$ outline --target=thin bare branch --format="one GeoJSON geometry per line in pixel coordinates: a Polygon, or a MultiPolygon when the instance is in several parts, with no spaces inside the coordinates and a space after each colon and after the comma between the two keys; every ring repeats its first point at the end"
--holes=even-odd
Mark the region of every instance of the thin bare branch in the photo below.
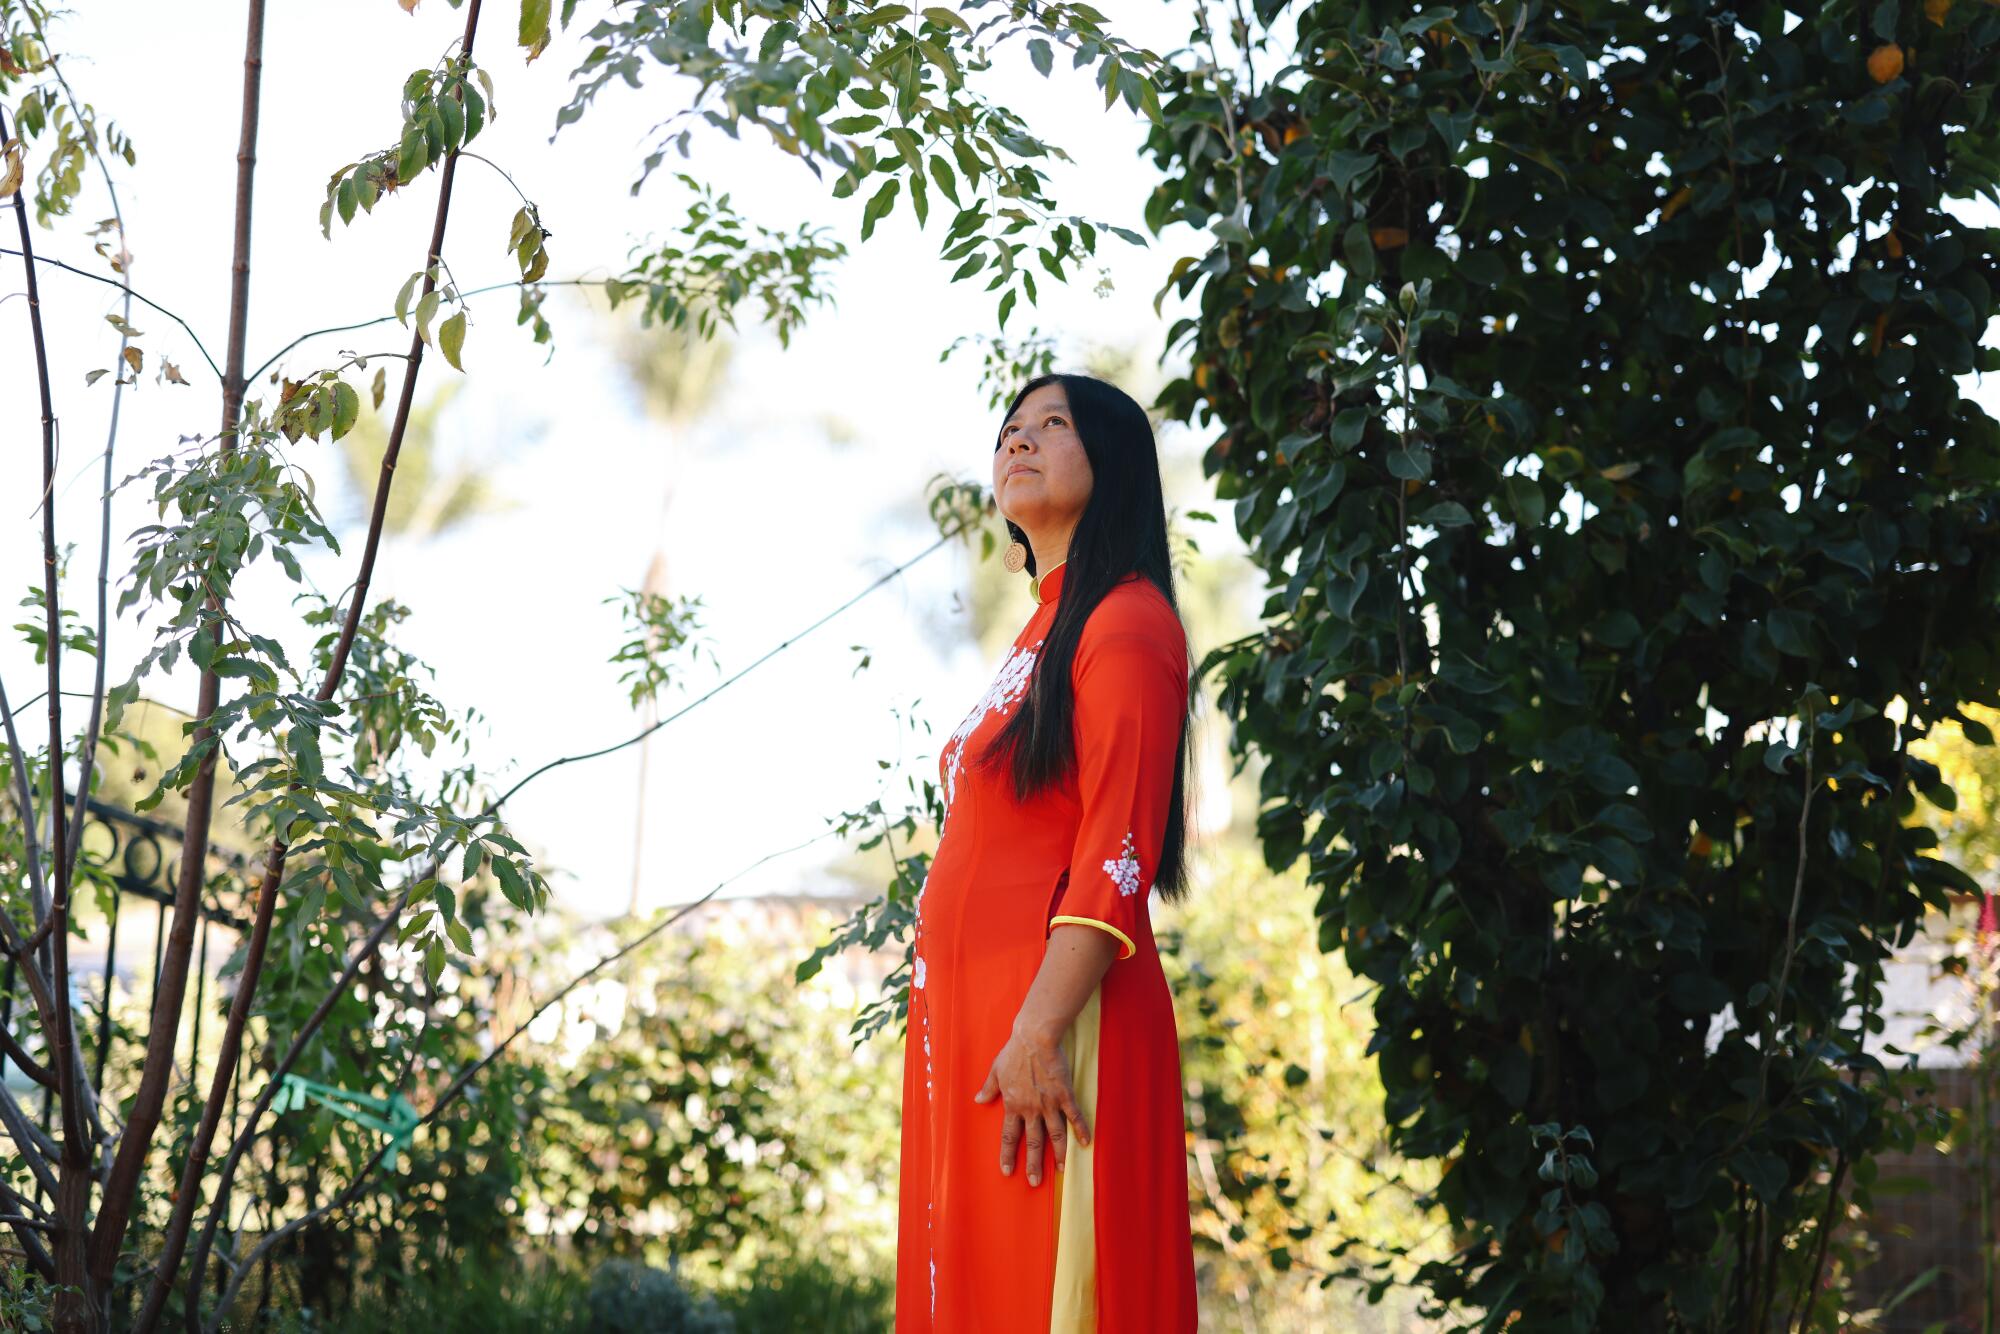
{"type": "Polygon", "coordinates": [[[131,297],[176,323],[186,334],[218,380],[224,379],[223,371],[218,368],[199,337],[183,318],[129,286],[129,282],[118,280],[48,257],[36,256],[6,247],[0,247],[0,254],[22,257],[35,265],[53,268],[128,292],[131,297]]]}

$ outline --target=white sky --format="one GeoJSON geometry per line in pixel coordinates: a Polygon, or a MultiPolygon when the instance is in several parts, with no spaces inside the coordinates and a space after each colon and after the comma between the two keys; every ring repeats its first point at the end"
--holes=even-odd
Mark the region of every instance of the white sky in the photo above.
{"type": "MultiPolygon", "coordinates": [[[[437,668],[440,698],[485,713],[484,764],[514,772],[630,734],[636,721],[606,659],[618,643],[617,611],[601,599],[640,581],[656,547],[666,552],[672,593],[699,593],[722,669],[734,670],[931,541],[922,487],[940,469],[982,479],[994,426],[976,385],[977,348],[938,362],[954,337],[991,331],[994,298],[935,259],[948,208],[920,235],[906,204],[860,245],[860,197],[836,202],[794,158],[700,129],[689,169],[765,226],[828,223],[853,253],[834,273],[838,308],[820,307],[788,350],[747,322],[720,402],[674,449],[593,335],[587,314],[549,300],[558,343],[553,362],[515,326],[511,292],[474,299],[464,386],[439,428],[442,450],[485,469],[508,507],[427,542],[386,543],[373,591],[415,608],[402,640],[437,668]],[[830,440],[826,419],[848,423],[852,443],[830,440]]],[[[992,669],[965,631],[966,553],[942,553],[659,736],[646,811],[646,904],[691,897],[764,852],[819,833],[825,816],[868,800],[900,743],[893,708],[910,706],[946,735],[992,669]],[[853,677],[854,643],[873,651],[873,667],[853,677]]],[[[435,174],[322,240],[316,213],[333,169],[393,140],[401,80],[439,57],[462,28],[464,12],[432,0],[408,17],[390,0],[334,6],[271,5],[265,44],[248,349],[252,367],[299,333],[382,315],[421,258],[436,195],[435,174]]],[[[138,165],[117,173],[137,289],[187,320],[219,362],[225,341],[242,46],[241,5],[217,6],[198,21],[173,6],[97,0],[52,33],[78,94],[135,137],[138,165]]],[[[653,122],[684,106],[692,88],[661,77],[643,91],[609,90],[583,122],[548,140],[580,48],[571,34],[526,68],[511,41],[516,6],[495,0],[477,50],[496,80],[499,115],[477,142],[541,206],[556,277],[617,272],[635,238],[665,233],[684,211],[684,193],[664,170],[637,199],[629,195],[653,122]]],[[[1046,82],[1014,50],[993,90],[1078,161],[1050,166],[1055,196],[1076,213],[1143,231],[1140,209],[1155,177],[1139,153],[1144,123],[1062,62],[1046,82]]],[[[110,379],[86,389],[83,376],[115,355],[116,289],[45,271],[42,296],[63,445],[57,506],[62,540],[78,544],[67,599],[86,605],[110,379]]],[[[562,898],[587,914],[622,911],[630,886],[636,751],[543,776],[508,807],[516,832],[546,856],[562,898]]],[[[1045,283],[1040,311],[1016,310],[1010,335],[1034,317],[1076,358],[1092,345],[1138,343],[1155,358],[1177,304],[1154,316],[1151,300],[1175,255],[1197,248],[1181,229],[1144,250],[1101,236],[1111,295],[1045,283]]],[[[122,478],[189,435],[214,431],[220,393],[193,346],[161,315],[136,309],[148,370],[125,395],[117,467],[122,478]],[[191,389],[153,383],[162,353],[182,367],[191,389]]],[[[0,397],[9,427],[0,462],[0,565],[20,591],[39,571],[39,446],[24,309],[0,305],[0,397]]],[[[466,289],[517,276],[504,242],[517,200],[496,173],[467,160],[459,170],[445,255],[466,289]]],[[[347,554],[308,562],[312,583],[332,595],[352,578],[363,510],[328,448],[302,441],[294,457],[316,477],[347,554]]],[[[83,228],[110,213],[94,177],[73,217],[34,237],[41,254],[97,271],[83,228]]],[[[288,583],[274,572],[246,581],[236,608],[247,622],[298,645],[288,583]]],[[[403,350],[408,334],[392,326],[310,342],[282,364],[295,377],[334,362],[337,349],[403,350]]],[[[1110,5],[1115,31],[1162,52],[1181,43],[1183,18],[1164,6],[1110,5]]],[[[0,676],[17,702],[39,690],[39,672],[12,634],[0,642],[0,676]]],[[[743,891],[797,888],[831,843],[738,883],[743,891]]],[[[147,684],[150,697],[190,709],[195,677],[184,668],[147,684]]],[[[110,634],[114,674],[142,653],[144,629],[121,620],[110,634]]],[[[116,506],[115,539],[153,518],[130,489],[116,506]]],[[[456,374],[432,353],[421,371],[420,401],[456,374]]],[[[89,662],[71,655],[70,689],[87,686],[89,662]]],[[[1203,533],[1205,548],[1233,546],[1225,523],[1203,533]]],[[[1164,449],[1197,447],[1169,430],[1164,449]]]]}

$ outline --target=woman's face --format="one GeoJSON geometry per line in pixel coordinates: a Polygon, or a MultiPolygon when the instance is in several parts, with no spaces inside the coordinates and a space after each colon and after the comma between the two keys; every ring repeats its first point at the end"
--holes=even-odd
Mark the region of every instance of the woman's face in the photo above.
{"type": "Polygon", "coordinates": [[[1003,424],[993,462],[993,490],[1000,513],[1034,537],[1052,538],[1069,532],[1083,512],[1092,491],[1093,475],[1083,443],[1078,434],[1060,381],[1035,388],[1003,424]]]}

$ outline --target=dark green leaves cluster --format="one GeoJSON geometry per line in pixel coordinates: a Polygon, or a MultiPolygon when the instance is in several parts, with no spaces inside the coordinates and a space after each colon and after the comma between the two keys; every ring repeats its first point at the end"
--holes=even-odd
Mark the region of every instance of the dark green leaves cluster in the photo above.
{"type": "Polygon", "coordinates": [[[396,145],[340,167],[329,179],[320,218],[323,234],[329,236],[336,213],[343,225],[352,223],[357,210],[370,213],[379,199],[414,180],[422,171],[469,144],[481,131],[492,113],[492,84],[489,74],[459,57],[442,66],[419,70],[408,76],[402,91],[403,128],[396,145]]]}
{"type": "Polygon", "coordinates": [[[1258,13],[1244,33],[1259,76],[1206,62],[1172,79],[1151,148],[1170,180],[1148,205],[1148,224],[1209,227],[1218,244],[1175,264],[1167,283],[1199,307],[1172,330],[1190,368],[1162,394],[1169,416],[1215,425],[1205,464],[1270,583],[1267,632],[1214,655],[1242,743],[1265,759],[1260,830],[1273,867],[1305,858],[1320,893],[1321,942],[1375,984],[1376,1052],[1398,1148],[1449,1164],[1436,1197],[1474,1245],[1424,1275],[1435,1294],[1531,1331],[1644,1326],[1731,1330],[1832,1317],[1813,1270],[1830,1190],[1866,1202],[1871,1156],[1916,1133],[1867,1037],[1879,1033],[1882,963],[1968,880],[1911,821],[1916,800],[1952,799],[1908,743],[2000,689],[2000,432],[1956,378],[1995,361],[1975,345],[1996,309],[2000,240],[1944,205],[1997,187],[2000,135],[1991,106],[2000,13],[1988,5],[1873,5],[1864,35],[1853,9],[1578,7],[1393,7],[1328,1],[1258,13]],[[1904,74],[1878,83],[1866,61],[1886,41],[1904,46],[1904,74]],[[1587,1134],[1589,1173],[1561,1166],[1587,1134]]]}

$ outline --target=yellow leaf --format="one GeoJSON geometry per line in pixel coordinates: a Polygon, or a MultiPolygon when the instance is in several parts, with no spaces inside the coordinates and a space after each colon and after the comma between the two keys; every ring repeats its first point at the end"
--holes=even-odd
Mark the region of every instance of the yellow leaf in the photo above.
{"type": "Polygon", "coordinates": [[[1905,54],[1900,46],[1892,43],[1879,46],[1868,56],[1867,65],[1870,76],[1879,84],[1885,84],[1900,76],[1905,66],[1905,54]]]}
{"type": "Polygon", "coordinates": [[[24,178],[23,149],[20,139],[8,139],[4,145],[4,172],[0,172],[0,198],[10,197],[18,190],[24,178]]]}
{"type": "Polygon", "coordinates": [[[128,346],[123,351],[123,357],[135,373],[141,371],[143,367],[143,354],[140,348],[128,346]]]}
{"type": "Polygon", "coordinates": [[[189,383],[175,364],[163,358],[161,374],[165,382],[186,385],[189,383]]]}
{"type": "Polygon", "coordinates": [[[1684,186],[1668,200],[1662,211],[1661,222],[1663,224],[1669,221],[1688,203],[1692,196],[1692,187],[1684,186]]]}

